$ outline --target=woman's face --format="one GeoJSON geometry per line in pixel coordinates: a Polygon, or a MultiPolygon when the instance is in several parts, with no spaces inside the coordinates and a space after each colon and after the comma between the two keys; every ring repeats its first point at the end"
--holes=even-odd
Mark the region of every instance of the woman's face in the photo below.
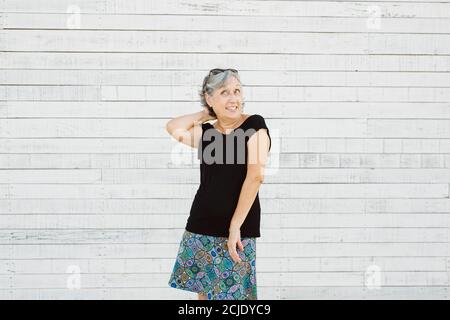
{"type": "Polygon", "coordinates": [[[241,117],[242,111],[242,88],[239,81],[234,77],[229,77],[225,83],[223,87],[217,89],[213,92],[212,96],[206,95],[206,100],[209,106],[212,106],[214,111],[218,118],[222,118],[237,119],[241,117]]]}

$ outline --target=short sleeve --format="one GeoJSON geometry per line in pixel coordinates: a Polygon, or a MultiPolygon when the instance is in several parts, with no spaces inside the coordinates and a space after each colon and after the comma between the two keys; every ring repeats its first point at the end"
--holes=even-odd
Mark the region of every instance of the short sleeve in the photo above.
{"type": "Polygon", "coordinates": [[[252,119],[249,119],[248,129],[249,128],[251,128],[257,131],[260,129],[266,129],[269,139],[269,152],[271,148],[271,138],[270,134],[269,129],[266,124],[264,117],[258,114],[254,114],[252,117],[252,119]]]}

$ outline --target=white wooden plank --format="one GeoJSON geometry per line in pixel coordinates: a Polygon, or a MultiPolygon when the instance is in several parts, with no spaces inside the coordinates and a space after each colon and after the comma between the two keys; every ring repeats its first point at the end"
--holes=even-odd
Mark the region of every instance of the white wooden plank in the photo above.
{"type": "MultiPolygon", "coordinates": [[[[327,272],[366,271],[369,266],[375,265],[384,271],[441,271],[446,271],[446,257],[324,257],[312,257],[289,258],[281,260],[277,258],[263,257],[257,257],[257,272],[270,272],[274,270],[281,272],[293,271],[298,272],[314,272],[323,271],[327,272]]],[[[11,260],[3,259],[0,268],[0,274],[35,274],[58,273],[66,273],[71,266],[75,265],[85,273],[164,273],[173,268],[175,257],[166,258],[110,259],[106,258],[92,259],[31,259],[11,260]]]]}
{"type": "MultiPolygon", "coordinates": [[[[158,102],[150,101],[146,102],[138,101],[129,102],[119,101],[86,101],[81,102],[73,101],[6,101],[0,108],[0,116],[14,118],[51,118],[55,117],[78,118],[172,118],[184,113],[189,113],[199,112],[200,102],[186,102],[176,101],[158,102]]],[[[275,118],[322,118],[375,118],[379,119],[388,118],[417,118],[424,119],[429,118],[450,119],[450,106],[446,103],[425,103],[405,102],[401,103],[377,102],[285,102],[277,103],[277,108],[273,109],[273,102],[255,101],[246,103],[246,113],[251,114],[262,114],[266,119],[275,118]]]]}
{"type": "Polygon", "coordinates": [[[269,38],[265,33],[238,32],[240,33],[217,31],[212,32],[207,42],[202,41],[204,36],[200,32],[184,31],[123,31],[119,32],[98,30],[93,31],[59,30],[8,30],[3,33],[5,39],[1,44],[1,49],[5,51],[47,51],[134,52],[191,52],[195,51],[213,53],[225,52],[266,53],[310,53],[322,54],[326,53],[359,54],[448,54],[450,50],[450,34],[381,34],[359,33],[271,33],[269,38]],[[185,43],[178,50],[174,50],[174,43],[185,43]]]}
{"type": "MultiPolygon", "coordinates": [[[[180,144],[168,144],[166,138],[110,138],[106,139],[92,138],[86,139],[68,138],[28,139],[24,138],[18,139],[0,139],[0,153],[58,153],[62,154],[73,153],[116,153],[120,154],[133,153],[155,154],[171,152],[176,145],[177,157],[185,153],[190,154],[190,158],[186,158],[186,164],[192,164],[196,157],[195,150],[180,144]]],[[[348,138],[297,138],[281,137],[281,156],[285,153],[342,153],[344,158],[350,153],[359,153],[363,155],[370,153],[388,154],[393,153],[401,153],[407,156],[413,153],[432,154],[450,154],[450,139],[404,139],[398,138],[378,139],[372,138],[368,139],[348,138]]],[[[183,162],[172,161],[179,165],[183,162]]]]}
{"type": "MultiPolygon", "coordinates": [[[[356,296],[360,299],[383,300],[413,299],[424,300],[448,299],[448,287],[444,286],[410,286],[406,287],[398,286],[384,286],[379,289],[370,289],[366,287],[332,286],[310,287],[305,286],[301,287],[266,287],[258,285],[258,299],[266,300],[289,299],[308,300],[312,299],[317,300],[354,300],[356,296]]],[[[149,299],[156,300],[166,300],[170,299],[179,300],[197,300],[197,294],[192,292],[164,287],[152,287],[150,288],[91,288],[87,289],[81,288],[76,290],[58,289],[8,289],[0,290],[0,297],[5,300],[16,299],[29,299],[52,300],[68,299],[85,300],[109,299],[110,300],[145,300],[149,299]]]]}
{"type": "Polygon", "coordinates": [[[97,183],[101,182],[101,169],[82,169],[66,170],[62,169],[60,170],[0,170],[0,180],[3,183],[17,182],[15,183],[33,183],[37,182],[56,183],[64,183],[68,181],[75,183],[97,183]]]}
{"type": "MultiPolygon", "coordinates": [[[[319,226],[323,228],[401,228],[411,227],[434,228],[450,228],[450,213],[373,213],[340,213],[335,210],[327,209],[336,213],[322,213],[318,214],[298,213],[275,213],[264,212],[261,221],[261,228],[280,230],[281,234],[285,228],[292,229],[313,228],[319,226]]],[[[3,229],[70,229],[74,228],[79,229],[112,228],[118,229],[127,228],[142,228],[147,230],[158,229],[185,228],[188,214],[157,214],[150,211],[147,215],[134,213],[124,214],[117,213],[111,214],[100,213],[96,214],[72,214],[68,213],[54,214],[10,214],[2,213],[0,224],[3,229]]],[[[442,233],[441,238],[447,238],[449,230],[440,230],[447,233],[442,233]]]]}
{"type": "MultiPolygon", "coordinates": [[[[258,284],[264,287],[271,286],[293,286],[297,285],[312,286],[337,286],[352,285],[357,286],[362,277],[360,273],[353,273],[347,272],[346,275],[348,282],[344,283],[342,274],[338,273],[307,273],[269,274],[261,273],[258,279],[258,284]]],[[[146,287],[151,283],[160,287],[167,283],[166,279],[152,274],[106,274],[102,275],[86,274],[81,274],[80,277],[84,288],[113,287],[123,287],[123,280],[135,287],[146,287]]],[[[0,283],[3,287],[12,286],[16,288],[65,288],[69,275],[55,275],[47,275],[49,281],[45,281],[43,276],[37,275],[16,275],[8,277],[0,276],[0,283]],[[36,278],[34,282],[29,281],[32,276],[36,278]]],[[[400,273],[395,273],[383,272],[383,280],[388,286],[402,284],[408,286],[413,285],[445,285],[446,281],[445,273],[422,273],[416,272],[408,274],[404,272],[400,273]]]]}
{"type": "Polygon", "coordinates": [[[450,57],[445,55],[416,55],[348,54],[344,55],[338,54],[304,54],[296,55],[280,53],[275,55],[267,54],[236,53],[232,54],[224,52],[219,55],[206,53],[178,53],[174,52],[154,53],[149,52],[143,53],[137,53],[129,52],[125,53],[93,52],[86,53],[82,52],[0,52],[0,67],[7,69],[11,68],[34,69],[64,69],[68,70],[79,69],[97,69],[108,70],[112,69],[129,70],[136,70],[161,69],[177,71],[182,70],[202,70],[206,73],[208,71],[206,66],[213,66],[226,64],[234,66],[240,70],[279,70],[294,71],[298,70],[309,71],[313,70],[324,71],[359,71],[416,72],[420,71],[443,72],[450,71],[450,57]]]}
{"type": "MultiPolygon", "coordinates": [[[[0,199],[7,199],[126,199],[148,199],[152,198],[181,199],[192,199],[199,186],[195,183],[178,185],[170,184],[108,184],[104,183],[95,185],[89,184],[73,184],[69,183],[59,184],[32,183],[34,184],[18,184],[0,185],[0,199]]],[[[318,198],[323,199],[332,198],[355,198],[367,199],[374,198],[412,198],[416,199],[425,198],[448,198],[448,184],[361,184],[299,184],[295,183],[279,184],[274,183],[261,186],[259,192],[259,199],[303,198],[307,199],[318,198]]]]}
{"type": "Polygon", "coordinates": [[[450,149],[450,139],[403,139],[399,138],[379,139],[373,139],[333,138],[328,139],[314,138],[316,139],[282,137],[282,152],[321,152],[344,153],[344,158],[346,153],[350,152],[367,153],[396,153],[398,152],[407,154],[414,153],[421,153],[425,154],[436,153],[448,153],[450,149]]]}
{"type": "Polygon", "coordinates": [[[104,299],[113,300],[146,300],[150,299],[155,300],[166,300],[170,299],[185,300],[197,300],[198,298],[196,293],[194,293],[182,290],[176,290],[169,287],[163,288],[94,288],[86,289],[82,288],[78,289],[31,289],[0,289],[0,298],[7,300],[82,300],[100,300],[104,299]]]}
{"type": "MultiPolygon", "coordinates": [[[[275,146],[280,137],[369,137],[378,138],[382,137],[391,138],[450,138],[450,119],[339,119],[265,119],[275,146]]],[[[48,137],[138,137],[163,137],[167,140],[177,142],[165,131],[165,124],[171,119],[45,119],[0,119],[0,124],[4,129],[3,137],[13,138],[48,137]]]]}
{"type": "MultiPolygon", "coordinates": [[[[411,169],[407,168],[399,169],[386,169],[382,168],[378,169],[362,168],[351,169],[341,168],[336,169],[334,168],[303,168],[299,169],[287,168],[274,168],[277,170],[269,171],[268,168],[265,172],[265,183],[283,183],[295,180],[298,183],[448,183],[450,177],[450,173],[448,169],[431,168],[411,169]]],[[[110,183],[162,183],[166,182],[175,183],[190,183],[199,182],[198,173],[196,169],[181,169],[106,169],[102,170],[102,181],[110,183]]]]}
{"type": "MultiPolygon", "coordinates": [[[[329,71],[325,72],[317,71],[242,71],[242,77],[245,81],[245,85],[250,87],[257,86],[287,86],[302,87],[323,86],[336,87],[340,86],[357,87],[422,87],[426,88],[445,87],[450,87],[450,73],[424,72],[365,72],[359,71],[349,72],[329,71]]],[[[58,70],[36,69],[31,70],[5,69],[3,75],[4,79],[3,84],[8,85],[95,85],[113,86],[125,83],[130,87],[135,86],[182,86],[191,85],[196,83],[201,84],[201,78],[205,75],[205,71],[143,70],[58,70]],[[41,77],[43,73],[47,74],[45,78],[41,77]]],[[[246,89],[244,85],[244,94],[246,89]]],[[[447,108],[447,117],[449,112],[447,108]]]]}
{"type": "MultiPolygon", "coordinates": [[[[404,87],[300,87],[246,87],[246,96],[249,101],[294,102],[301,101],[324,102],[331,101],[342,102],[346,101],[353,102],[359,101],[368,102],[411,102],[432,103],[446,102],[450,100],[450,88],[416,88],[412,89],[404,87]]],[[[198,86],[162,86],[158,87],[152,86],[70,86],[0,86],[0,95],[4,100],[23,101],[72,101],[150,101],[161,100],[190,101],[198,98],[198,86]]]]}
{"type": "MultiPolygon", "coordinates": [[[[159,168],[198,168],[199,162],[196,157],[197,155],[191,150],[186,150],[187,152],[179,150],[174,147],[173,150],[167,150],[170,152],[150,154],[146,153],[130,154],[94,154],[90,155],[84,154],[31,154],[27,155],[21,154],[12,154],[0,155],[0,164],[4,169],[9,168],[13,169],[20,168],[34,169],[38,168],[47,169],[50,167],[54,169],[71,168],[71,169],[90,168],[102,169],[107,168],[150,168],[154,169],[159,168]]],[[[289,163],[289,159],[280,159],[280,166],[287,167],[289,163]]],[[[295,163],[293,167],[298,167],[295,163]]],[[[289,156],[288,153],[283,156],[289,156]]]]}
{"type": "MultiPolygon", "coordinates": [[[[104,13],[113,14],[117,13],[164,14],[203,14],[245,16],[251,15],[256,16],[262,15],[303,17],[307,16],[366,17],[370,15],[370,3],[361,3],[354,1],[348,2],[324,1],[243,1],[235,2],[231,5],[225,0],[211,2],[207,0],[195,1],[196,5],[172,0],[161,2],[154,0],[136,0],[132,1],[118,0],[112,3],[106,0],[97,1],[93,3],[86,0],[37,0],[30,4],[25,0],[4,0],[3,8],[4,12],[32,12],[65,13],[71,6],[79,9],[73,12],[94,13],[104,13]]],[[[378,6],[381,17],[449,17],[450,3],[418,2],[411,5],[406,2],[388,2],[378,6]]]]}
{"type": "MultiPolygon", "coordinates": [[[[128,168],[132,169],[143,168],[151,169],[162,168],[198,168],[199,163],[190,150],[187,154],[175,152],[171,153],[149,154],[144,153],[136,154],[130,153],[126,155],[120,154],[97,154],[93,155],[79,154],[8,154],[0,155],[0,166],[5,169],[17,169],[24,168],[28,169],[49,168],[59,169],[104,168],[128,168]]],[[[319,153],[312,154],[288,153],[276,154],[278,168],[378,168],[449,168],[448,161],[443,154],[355,154],[319,153]]]]}
{"type": "MultiPolygon", "coordinates": [[[[165,199],[151,198],[149,199],[22,199],[0,200],[0,213],[7,213],[28,214],[32,213],[53,214],[57,216],[61,213],[91,214],[106,213],[115,214],[119,213],[152,214],[185,214],[191,205],[193,199],[165,199]]],[[[437,199],[388,199],[359,199],[355,198],[327,199],[291,198],[274,200],[269,198],[261,198],[260,202],[265,214],[272,213],[276,214],[285,213],[333,213],[338,212],[342,214],[346,212],[351,214],[358,213],[414,213],[429,213],[448,214],[450,202],[449,198],[437,199]]],[[[261,187],[259,192],[264,193],[266,188],[261,187]]]]}
{"type": "MultiPolygon", "coordinates": [[[[271,229],[260,230],[264,236],[258,243],[320,243],[324,242],[331,243],[378,243],[382,242],[393,243],[412,243],[416,242],[431,243],[442,243],[450,241],[450,230],[443,228],[411,228],[407,227],[389,228],[348,228],[330,227],[325,229],[315,228],[306,228],[300,232],[294,229],[287,229],[282,231],[271,229]]],[[[98,230],[72,229],[65,230],[55,229],[42,229],[17,230],[11,229],[0,231],[0,244],[69,244],[92,243],[112,244],[135,243],[177,243],[181,240],[180,229],[175,234],[173,229],[154,229],[150,231],[141,229],[102,229],[98,230]]],[[[43,223],[45,223],[46,217],[42,217],[43,223]]]]}
{"type": "Polygon", "coordinates": [[[0,199],[5,199],[9,197],[9,185],[5,184],[0,184],[0,199]]]}
{"type": "MultiPolygon", "coordinates": [[[[24,153],[28,154],[39,153],[60,153],[64,154],[69,153],[120,153],[124,154],[129,153],[134,153],[157,154],[162,152],[166,153],[170,152],[175,145],[167,142],[168,138],[114,138],[103,139],[90,137],[89,139],[77,138],[65,138],[36,139],[32,138],[28,139],[4,139],[0,138],[0,152],[5,153],[24,153]]],[[[181,150],[188,150],[192,152],[192,157],[196,156],[195,152],[197,149],[190,150],[188,146],[185,148],[180,144],[181,150]]]]}
{"type": "MultiPolygon", "coordinates": [[[[406,32],[411,33],[446,33],[450,28],[450,22],[445,18],[437,18],[429,19],[409,17],[408,18],[383,16],[377,29],[368,27],[367,17],[302,17],[302,18],[282,16],[273,17],[269,16],[220,16],[220,30],[233,31],[262,31],[271,32],[275,31],[294,32],[359,32],[380,32],[380,28],[384,33],[406,32]]],[[[3,18],[3,29],[62,29],[73,28],[85,30],[179,30],[181,24],[185,30],[197,30],[205,31],[218,30],[217,17],[208,15],[200,15],[193,19],[189,16],[180,15],[114,14],[88,14],[80,16],[79,23],[75,24],[75,12],[55,14],[39,13],[4,13],[3,18]]]]}
{"type": "MultiPolygon", "coordinates": [[[[0,200],[0,213],[10,213],[25,214],[36,213],[57,215],[63,213],[91,214],[106,213],[115,214],[119,213],[152,214],[172,213],[181,214],[186,213],[191,205],[193,199],[158,199],[153,199],[28,199],[22,199],[0,200]]],[[[303,199],[299,198],[274,200],[263,197],[260,201],[264,213],[287,213],[306,213],[310,212],[323,213],[345,212],[354,213],[406,213],[410,212],[415,214],[425,212],[443,214],[450,212],[449,207],[450,203],[448,198],[438,199],[355,199],[351,198],[333,199],[303,199]]]]}
{"type": "MultiPolygon", "coordinates": [[[[345,272],[345,278],[342,277],[342,273],[337,272],[303,273],[296,273],[292,272],[287,274],[279,273],[260,273],[257,280],[258,284],[265,286],[288,286],[295,285],[315,286],[332,285],[336,286],[349,285],[362,285],[364,278],[362,273],[354,272],[345,272]]],[[[127,285],[134,287],[162,286],[167,285],[170,274],[161,275],[144,273],[140,274],[88,274],[80,273],[80,285],[84,288],[113,287],[123,287],[127,285]]],[[[8,276],[0,275],[0,287],[29,288],[67,288],[67,283],[72,274],[68,274],[28,275],[12,275],[8,276]]],[[[423,275],[419,273],[406,274],[406,272],[392,274],[387,273],[383,273],[387,285],[397,284],[397,281],[405,285],[427,285],[431,284],[440,285],[445,285],[447,282],[447,273],[428,272],[423,275]],[[401,277],[405,278],[409,275],[411,279],[402,280],[401,277]]]]}
{"type": "MultiPolygon", "coordinates": [[[[353,300],[357,297],[362,300],[366,299],[373,300],[448,300],[449,296],[449,290],[447,286],[423,286],[419,287],[415,286],[381,286],[380,288],[356,287],[286,287],[280,289],[280,295],[281,299],[318,300],[353,300]]],[[[275,296],[268,292],[270,297],[275,296]]]]}
{"type": "MultiPolygon", "coordinates": [[[[258,247],[258,257],[284,258],[293,257],[346,257],[398,256],[440,257],[449,255],[450,243],[393,243],[305,243],[301,244],[287,243],[282,245],[275,243],[260,243],[258,247]]],[[[66,259],[109,258],[175,258],[179,247],[179,244],[166,244],[161,244],[81,244],[59,245],[55,244],[19,245],[1,245],[0,259],[23,259],[62,258],[66,259]]]]}

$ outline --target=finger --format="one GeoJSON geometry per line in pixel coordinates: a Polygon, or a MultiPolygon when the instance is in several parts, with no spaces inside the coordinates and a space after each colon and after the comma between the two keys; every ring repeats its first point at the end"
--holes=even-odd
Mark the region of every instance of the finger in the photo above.
{"type": "Polygon", "coordinates": [[[235,249],[236,248],[233,248],[229,250],[230,254],[230,255],[233,261],[236,262],[240,262],[240,258],[237,253],[235,249]]]}
{"type": "Polygon", "coordinates": [[[244,251],[244,248],[242,243],[240,239],[238,242],[238,246],[241,251],[244,251]]]}
{"type": "Polygon", "coordinates": [[[237,263],[241,262],[241,261],[240,257],[237,252],[235,252],[235,262],[237,263]]]}
{"type": "Polygon", "coordinates": [[[240,263],[241,261],[240,256],[239,258],[238,254],[234,254],[233,257],[233,261],[236,263],[240,263]]]}
{"type": "Polygon", "coordinates": [[[235,263],[236,259],[235,253],[233,249],[230,249],[229,252],[230,256],[235,263]]]}

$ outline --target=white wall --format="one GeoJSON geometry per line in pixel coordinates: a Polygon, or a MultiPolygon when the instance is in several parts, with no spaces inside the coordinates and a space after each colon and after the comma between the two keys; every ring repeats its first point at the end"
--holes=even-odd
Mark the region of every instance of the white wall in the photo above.
{"type": "Polygon", "coordinates": [[[273,135],[272,164],[280,163],[261,186],[262,237],[258,239],[257,274],[260,299],[338,299],[449,298],[450,216],[450,1],[401,1],[381,2],[357,1],[159,1],[137,0],[96,1],[78,0],[3,0],[0,21],[0,193],[0,298],[63,299],[141,299],[196,298],[195,294],[169,288],[167,283],[190,207],[199,181],[198,163],[179,164],[181,151],[195,160],[195,151],[180,146],[165,132],[165,123],[173,116],[201,110],[197,93],[207,69],[218,67],[238,67],[245,87],[246,112],[263,114],[273,135]],[[77,282],[77,272],[81,271],[81,289],[68,289],[77,282]]]}

